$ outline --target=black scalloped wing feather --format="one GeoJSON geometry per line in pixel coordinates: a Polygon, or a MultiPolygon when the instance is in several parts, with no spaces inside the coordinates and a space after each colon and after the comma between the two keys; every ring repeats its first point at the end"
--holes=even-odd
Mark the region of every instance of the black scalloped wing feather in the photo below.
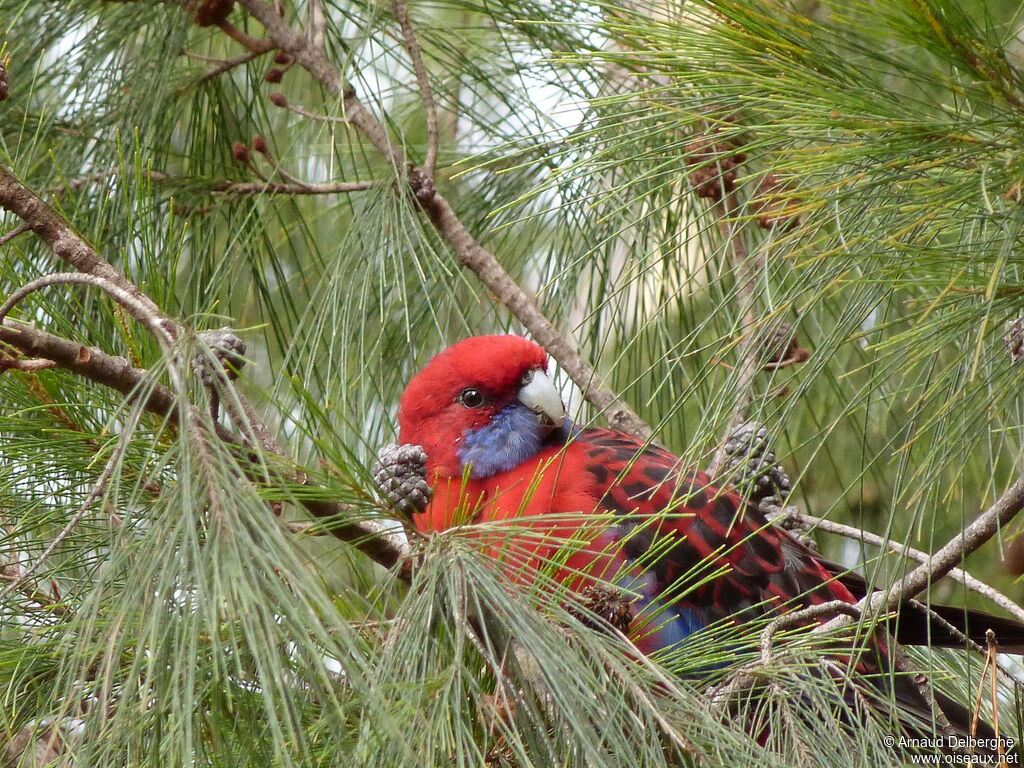
{"type": "Polygon", "coordinates": [[[784,531],[772,526],[761,513],[747,506],[735,492],[714,486],[704,472],[684,470],[676,456],[657,446],[646,445],[628,435],[608,429],[587,428],[576,439],[586,447],[587,469],[594,479],[601,506],[623,517],[620,532],[625,552],[630,559],[644,564],[655,575],[657,591],[668,594],[681,588],[677,581],[696,583],[709,576],[713,578],[686,591],[679,599],[697,613],[703,624],[730,616],[749,619],[785,604],[801,607],[838,599],[853,602],[852,594],[784,531]]]}

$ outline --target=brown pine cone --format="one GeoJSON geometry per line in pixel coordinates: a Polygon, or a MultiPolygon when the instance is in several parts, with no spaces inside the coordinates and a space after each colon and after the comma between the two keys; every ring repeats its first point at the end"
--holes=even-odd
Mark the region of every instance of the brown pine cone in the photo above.
{"type": "Polygon", "coordinates": [[[729,477],[729,482],[746,498],[755,503],[772,496],[780,503],[784,503],[791,491],[791,481],[772,449],[772,438],[766,427],[755,421],[747,421],[735,427],[727,437],[724,448],[726,456],[722,469],[729,477]]]}
{"type": "Polygon", "coordinates": [[[224,376],[231,380],[237,379],[246,362],[244,355],[246,351],[246,343],[229,328],[223,328],[216,330],[196,333],[199,340],[209,347],[209,353],[199,353],[193,358],[192,365],[194,371],[205,386],[213,386],[215,379],[221,373],[210,371],[211,356],[221,364],[224,376]]]}
{"type": "Polygon", "coordinates": [[[429,503],[433,493],[426,476],[426,467],[427,457],[422,447],[418,445],[391,445],[383,447],[372,469],[374,478],[381,490],[384,498],[392,508],[405,515],[410,515],[423,512],[429,503]]]}
{"type": "Polygon", "coordinates": [[[796,199],[792,185],[788,182],[780,179],[773,171],[762,177],[757,190],[751,202],[753,210],[757,214],[759,226],[766,229],[776,228],[782,231],[788,230],[798,225],[800,221],[800,214],[794,210],[796,199]]]}
{"type": "Polygon", "coordinates": [[[198,26],[203,27],[216,26],[225,21],[232,11],[235,0],[193,0],[185,5],[185,10],[192,15],[194,23],[198,26]]]}
{"type": "Polygon", "coordinates": [[[567,607],[567,612],[589,629],[603,630],[602,621],[595,621],[595,616],[623,633],[628,633],[632,619],[629,598],[621,591],[602,585],[589,585],[579,592],[578,601],[575,605],[571,604],[567,607]]]}
{"type": "Polygon", "coordinates": [[[767,331],[759,341],[759,346],[763,347],[762,360],[766,363],[779,363],[792,357],[798,348],[796,331],[793,325],[787,322],[780,322],[766,329],[767,331]]]}
{"type": "Polygon", "coordinates": [[[698,136],[686,146],[684,162],[693,169],[688,176],[697,196],[718,201],[726,194],[734,190],[737,177],[736,169],[746,158],[731,141],[717,139],[714,135],[698,136]]]}

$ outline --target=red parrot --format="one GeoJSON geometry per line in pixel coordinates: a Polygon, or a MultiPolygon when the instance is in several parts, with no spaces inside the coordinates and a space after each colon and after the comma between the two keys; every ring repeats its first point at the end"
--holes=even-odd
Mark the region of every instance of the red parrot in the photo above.
{"type": "MultiPolygon", "coordinates": [[[[854,603],[868,591],[862,578],[822,559],[783,529],[773,526],[734,491],[714,485],[706,473],[686,469],[672,453],[621,432],[593,427],[576,429],[568,419],[559,393],[547,375],[547,354],[538,344],[512,334],[467,338],[437,355],[409,382],[399,406],[400,443],[421,445],[427,456],[426,472],[434,497],[414,522],[422,531],[440,531],[464,523],[512,521],[522,525],[499,552],[521,580],[559,555],[559,542],[575,541],[557,568],[556,578],[577,590],[598,579],[613,581],[633,596],[630,636],[642,653],[675,646],[715,622],[738,622],[835,600],[854,603]]],[[[994,627],[1005,650],[1020,651],[1024,628],[1012,621],[960,609],[933,606],[942,617],[981,639],[986,628],[994,627]]],[[[906,610],[891,627],[901,642],[956,646],[961,644],[941,623],[920,610],[906,610]]],[[[896,697],[907,709],[931,711],[914,685],[896,678],[896,697]]],[[[877,657],[858,661],[858,668],[884,665],[888,654],[883,640],[877,640],[877,657]]],[[[953,721],[970,716],[962,707],[943,699],[942,707],[953,721]]]]}

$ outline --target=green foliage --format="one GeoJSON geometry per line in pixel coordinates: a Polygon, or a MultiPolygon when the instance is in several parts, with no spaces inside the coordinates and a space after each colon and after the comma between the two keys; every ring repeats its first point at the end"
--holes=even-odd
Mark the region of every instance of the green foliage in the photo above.
{"type": "MultiPolygon", "coordinates": [[[[394,439],[394,407],[408,377],[445,344],[472,334],[523,328],[459,263],[406,192],[401,177],[343,117],[345,109],[298,66],[275,65],[269,52],[207,78],[215,62],[245,53],[218,28],[199,28],[172,2],[0,0],[11,96],[0,105],[0,162],[45,197],[116,267],[191,331],[231,325],[250,345],[238,389],[255,403],[296,465],[250,483],[250,462],[214,438],[211,417],[196,431],[150,416],[115,393],[60,369],[0,374],[0,567],[32,564],[85,503],[84,515],[31,581],[0,608],[0,741],[40,722],[81,722],[76,765],[498,765],[502,766],[889,765],[884,716],[851,711],[822,669],[829,655],[806,638],[758,670],[767,699],[738,715],[707,691],[759,656],[759,626],[721,630],[662,658],[639,658],[615,635],[584,629],[542,583],[530,591],[501,577],[476,531],[454,531],[422,543],[422,565],[409,588],[343,542],[289,533],[272,510],[296,520],[310,488],[282,478],[300,468],[320,498],[347,504],[346,520],[380,518],[368,469],[378,448],[394,439]],[[259,179],[231,153],[258,134],[269,147],[251,161],[274,181],[380,180],[371,190],[339,195],[239,194],[225,186],[259,179]],[[745,716],[772,724],[767,751],[744,731],[745,716]],[[272,105],[269,92],[335,121],[316,119],[272,105]],[[95,504],[88,495],[110,460],[111,479],[95,504]],[[287,69],[278,85],[262,79],[275,66],[287,69]]],[[[1022,314],[1024,103],[1015,5],[937,0],[813,3],[699,1],[675,5],[459,1],[410,7],[440,111],[439,186],[471,230],[619,392],[656,428],[657,439],[694,464],[706,464],[738,399],[740,339],[791,321],[811,356],[806,363],[757,374],[750,411],[776,435],[801,508],[931,551],[1004,490],[1021,465],[1022,380],[1002,349],[1003,323],[1022,314]],[[693,194],[690,173],[724,162],[694,145],[709,133],[743,151],[731,215],[693,194]],[[761,229],[757,201],[768,173],[780,179],[799,227],[761,229]],[[765,263],[753,288],[756,327],[744,327],[737,248],[765,263]]],[[[414,75],[385,4],[325,0],[327,54],[415,164],[428,142],[414,75]]],[[[19,318],[152,370],[148,385],[186,381],[185,399],[206,414],[206,394],[189,367],[191,337],[171,360],[147,331],[91,287],[53,286],[22,301],[19,318]]],[[[30,233],[1,246],[0,294],[64,266],[30,233]]],[[[913,657],[950,695],[971,706],[982,661],[928,649],[913,657]]],[[[884,585],[907,567],[893,555],[822,537],[823,552],[884,585]]],[[[992,545],[968,563],[979,576],[1019,598],[992,545]]],[[[599,419],[560,374],[578,422],[599,419]]],[[[973,605],[979,599],[942,582],[932,596],[973,605]]],[[[1013,691],[1004,689],[1002,727],[1017,735],[1013,691]]],[[[229,21],[257,38],[264,30],[237,6],[229,21]]],[[[285,3],[287,21],[304,25],[310,3],[285,3]]]]}

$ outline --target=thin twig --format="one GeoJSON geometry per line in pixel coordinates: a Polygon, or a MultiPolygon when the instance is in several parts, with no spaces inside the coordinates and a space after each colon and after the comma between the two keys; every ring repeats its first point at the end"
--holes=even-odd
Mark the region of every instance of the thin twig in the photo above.
{"type": "Polygon", "coordinates": [[[781,630],[806,624],[809,620],[816,620],[841,614],[857,619],[861,615],[859,609],[854,605],[841,600],[834,600],[811,606],[784,614],[770,622],[761,633],[760,642],[761,663],[766,666],[771,662],[774,637],[781,630]]]}
{"type": "MultiPolygon", "coordinates": [[[[534,299],[515,282],[495,256],[472,235],[443,195],[431,188],[416,196],[421,207],[463,265],[469,268],[501,303],[505,305],[580,388],[585,399],[602,412],[612,427],[648,440],[652,435],[652,428],[611,390],[601,382],[593,368],[582,359],[569,341],[537,307],[534,299]]],[[[288,53],[320,83],[329,95],[343,99],[344,110],[349,120],[399,173],[406,171],[405,151],[391,139],[385,127],[359,100],[339,72],[322,53],[312,48],[305,35],[295,31],[284,21],[273,6],[261,0],[239,0],[240,4],[263,25],[276,46],[288,53]]],[[[410,174],[411,185],[417,182],[414,174],[410,174]]]]}
{"type": "MultiPolygon", "coordinates": [[[[78,189],[83,186],[97,182],[122,173],[122,169],[118,168],[108,170],[88,175],[71,180],[65,184],[48,187],[43,190],[46,194],[58,194],[70,190],[78,189]]],[[[168,179],[168,175],[159,171],[149,171],[145,173],[145,177],[151,181],[164,181],[168,179]]]]}
{"type": "Polygon", "coordinates": [[[763,370],[771,371],[775,370],[779,370],[792,365],[806,362],[810,358],[810,354],[807,349],[797,348],[794,352],[784,359],[776,361],[770,361],[765,363],[761,366],[763,370]]]}
{"type": "Polygon", "coordinates": [[[258,51],[249,51],[236,57],[222,61],[205,72],[187,84],[178,88],[177,92],[180,93],[214,79],[231,70],[247,63],[269,52],[269,49],[258,51]]]}
{"type": "Polygon", "coordinates": [[[183,56],[208,63],[214,63],[219,64],[225,61],[222,57],[210,56],[183,48],[178,52],[183,56]]]}
{"type": "Polygon", "coordinates": [[[173,325],[150,312],[148,307],[130,292],[125,290],[118,284],[104,277],[76,272],[77,273],[59,273],[42,276],[20,287],[7,298],[0,307],[0,325],[15,305],[28,295],[45,287],[58,284],[81,284],[98,287],[127,309],[135,319],[144,324],[162,344],[169,348],[173,345],[176,335],[173,325]]]}
{"type": "MultiPolygon", "coordinates": [[[[990,293],[990,289],[968,289],[953,287],[944,289],[949,292],[961,294],[986,296],[990,293]]],[[[1016,286],[1011,287],[1001,287],[996,289],[992,294],[998,296],[1017,295],[1024,292],[1024,287],[1016,286]]]]}
{"type": "MultiPolygon", "coordinates": [[[[778,370],[797,364],[806,362],[809,358],[810,354],[807,350],[798,348],[791,354],[783,360],[765,362],[761,366],[761,370],[771,371],[778,370]]],[[[708,363],[722,367],[728,370],[736,370],[736,367],[722,360],[712,359],[708,363]]]]}
{"type": "Polygon", "coordinates": [[[904,605],[920,612],[928,617],[929,623],[939,626],[951,636],[961,642],[965,648],[977,652],[985,651],[979,644],[929,606],[915,599],[906,600],[904,605]]]}
{"type": "Polygon", "coordinates": [[[288,172],[281,163],[276,160],[264,142],[259,150],[255,150],[255,139],[253,148],[258,154],[262,155],[271,167],[270,177],[276,175],[282,177],[287,182],[301,187],[308,186],[312,187],[316,185],[288,172]]]}
{"type": "MultiPolygon", "coordinates": [[[[278,194],[297,195],[340,194],[365,190],[381,184],[381,182],[369,181],[326,183],[320,184],[296,180],[291,184],[281,184],[268,181],[260,182],[216,182],[210,188],[211,195],[244,194],[278,194]]],[[[120,168],[106,171],[77,178],[63,185],[52,186],[45,189],[47,193],[55,194],[104,180],[121,173],[120,168]]],[[[0,246],[17,236],[31,230],[31,226],[24,223],[0,238],[0,246]]],[[[146,177],[153,181],[174,181],[174,177],[159,171],[146,172],[146,177]]]]}
{"type": "Polygon", "coordinates": [[[23,596],[49,612],[60,615],[66,614],[70,611],[67,606],[61,603],[59,599],[50,596],[36,587],[26,583],[21,577],[21,569],[12,563],[8,565],[0,567],[0,580],[16,584],[15,589],[23,596]]]}
{"type": "Polygon", "coordinates": [[[301,116],[316,120],[337,123],[347,124],[351,122],[348,117],[344,117],[334,116],[317,113],[312,112],[285,102],[285,108],[301,116]]]}
{"type": "Polygon", "coordinates": [[[260,54],[273,50],[274,46],[271,40],[255,38],[240,30],[229,22],[223,21],[217,25],[226,35],[250,50],[254,54],[260,54]]]}
{"type": "Polygon", "coordinates": [[[0,373],[9,370],[16,370],[26,372],[34,372],[57,367],[57,363],[51,360],[38,358],[30,359],[26,359],[10,358],[0,354],[0,373]]]}
{"type": "Polygon", "coordinates": [[[24,233],[28,232],[32,229],[28,224],[23,222],[13,229],[0,237],[0,246],[5,245],[24,233]]]}
{"type": "Polygon", "coordinates": [[[416,36],[408,15],[408,9],[405,0],[394,0],[392,5],[393,13],[401,28],[404,46],[412,62],[417,82],[420,97],[426,114],[427,136],[427,149],[421,169],[425,177],[434,180],[438,150],[437,110],[422,54],[422,50],[416,36]]]}

